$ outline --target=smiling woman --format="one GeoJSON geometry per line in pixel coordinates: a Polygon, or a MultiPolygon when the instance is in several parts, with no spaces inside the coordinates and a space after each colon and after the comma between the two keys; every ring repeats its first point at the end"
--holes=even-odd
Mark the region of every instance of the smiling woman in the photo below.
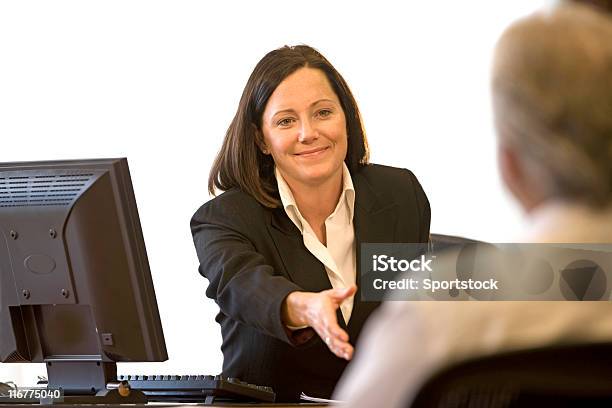
{"type": "Polygon", "coordinates": [[[297,401],[301,392],[320,397],[329,397],[353,352],[353,347],[365,321],[378,304],[360,301],[358,268],[359,244],[367,242],[427,242],[429,234],[430,214],[429,203],[415,176],[409,170],[369,164],[367,142],[356,102],[345,80],[320,53],[308,46],[282,47],[269,53],[257,64],[247,83],[238,108],[210,174],[209,191],[214,195],[217,189],[225,192],[202,206],[192,217],[191,228],[200,263],[199,272],[210,281],[206,294],[220,305],[217,318],[223,335],[223,375],[274,387],[279,401],[297,401]]]}

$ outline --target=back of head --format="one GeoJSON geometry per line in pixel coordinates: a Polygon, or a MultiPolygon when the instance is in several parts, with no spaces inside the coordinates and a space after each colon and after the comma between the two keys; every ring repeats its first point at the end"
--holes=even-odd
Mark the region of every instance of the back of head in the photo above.
{"type": "Polygon", "coordinates": [[[612,16],[585,5],[564,3],[553,10],[533,15],[514,24],[505,31],[498,43],[493,67],[492,84],[495,119],[501,144],[508,146],[520,156],[530,174],[540,182],[543,194],[552,198],[574,201],[583,201],[598,207],[607,206],[612,200],[612,16]]]}

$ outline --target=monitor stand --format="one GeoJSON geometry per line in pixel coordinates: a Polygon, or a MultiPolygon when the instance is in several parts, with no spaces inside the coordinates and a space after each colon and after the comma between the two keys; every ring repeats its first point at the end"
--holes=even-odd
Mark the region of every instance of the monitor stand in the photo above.
{"type": "Polygon", "coordinates": [[[117,383],[117,370],[116,363],[112,362],[86,361],[55,361],[46,363],[48,377],[47,388],[52,389],[64,389],[64,404],[147,404],[147,398],[141,391],[130,389],[127,383],[117,383]],[[115,387],[109,388],[112,383],[115,387]]]}

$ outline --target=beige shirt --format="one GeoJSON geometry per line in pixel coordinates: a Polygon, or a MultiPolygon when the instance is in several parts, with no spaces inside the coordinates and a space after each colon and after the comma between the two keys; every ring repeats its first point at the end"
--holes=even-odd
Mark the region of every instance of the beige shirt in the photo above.
{"type": "MultiPolygon", "coordinates": [[[[327,246],[323,245],[317,237],[313,229],[300,213],[291,190],[277,168],[275,174],[282,203],[286,213],[302,234],[305,247],[324,265],[331,284],[334,289],[347,287],[356,284],[356,248],[353,221],[355,192],[350,174],[345,164],[343,162],[343,185],[341,194],[335,209],[325,221],[327,246]]],[[[340,307],[344,319],[347,324],[352,312],[354,298],[352,297],[343,302],[340,307]]]]}
{"type": "MultiPolygon", "coordinates": [[[[337,386],[333,398],[346,401],[350,407],[403,407],[409,405],[421,386],[434,372],[453,363],[496,353],[570,342],[612,341],[612,302],[591,302],[550,301],[546,302],[493,302],[391,301],[384,303],[368,321],[355,350],[355,356],[337,386]]],[[[530,218],[530,228],[522,242],[537,242],[578,243],[583,242],[612,243],[612,210],[597,212],[583,206],[554,203],[538,208],[530,218]]]]}

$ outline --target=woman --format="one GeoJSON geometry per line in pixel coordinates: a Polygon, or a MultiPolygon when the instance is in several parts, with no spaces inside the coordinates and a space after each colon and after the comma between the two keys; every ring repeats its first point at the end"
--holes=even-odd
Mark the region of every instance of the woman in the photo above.
{"type": "Polygon", "coordinates": [[[222,327],[223,374],[256,384],[273,386],[279,401],[296,401],[301,393],[328,398],[350,357],[363,323],[379,303],[359,301],[357,268],[360,242],[426,242],[429,234],[430,210],[426,196],[413,174],[408,170],[368,164],[368,148],[357,105],[344,79],[322,55],[309,46],[282,47],[267,54],[256,66],[247,83],[238,108],[210,174],[209,190],[213,195],[216,188],[225,192],[202,206],[192,218],[191,227],[200,263],[199,272],[210,281],[206,294],[218,303],[220,310],[216,320],[222,327]]]}

